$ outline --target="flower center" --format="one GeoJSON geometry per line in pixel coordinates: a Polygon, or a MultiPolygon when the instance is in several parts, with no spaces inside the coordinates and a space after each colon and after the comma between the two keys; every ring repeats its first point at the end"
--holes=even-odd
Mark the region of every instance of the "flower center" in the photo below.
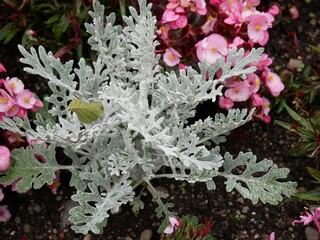
{"type": "Polygon", "coordinates": [[[28,97],[24,97],[23,99],[24,103],[29,103],[29,98],[28,97]]]}
{"type": "Polygon", "coordinates": [[[170,59],[168,60],[172,60],[171,61],[175,59],[175,56],[172,54],[170,54],[168,58],[170,59]]]}
{"type": "Polygon", "coordinates": [[[12,113],[17,109],[14,107],[13,107],[9,109],[9,112],[12,113]]]}
{"type": "Polygon", "coordinates": [[[212,52],[216,53],[217,52],[217,48],[215,47],[213,47],[211,48],[212,52]]]}
{"type": "Polygon", "coordinates": [[[269,104],[265,103],[264,105],[263,103],[263,108],[269,108],[269,104]]]}
{"type": "Polygon", "coordinates": [[[258,25],[255,26],[255,29],[259,31],[262,29],[262,26],[258,24],[258,25]]]}
{"type": "Polygon", "coordinates": [[[0,103],[2,104],[6,104],[7,103],[7,99],[3,97],[0,97],[0,103]]]}

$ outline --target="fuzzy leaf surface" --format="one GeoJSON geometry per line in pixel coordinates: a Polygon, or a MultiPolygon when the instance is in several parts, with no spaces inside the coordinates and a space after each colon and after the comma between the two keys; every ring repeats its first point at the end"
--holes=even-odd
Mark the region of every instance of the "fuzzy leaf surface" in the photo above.
{"type": "Polygon", "coordinates": [[[279,168],[270,160],[264,159],[258,162],[256,160],[256,156],[249,152],[247,153],[240,152],[234,160],[230,153],[226,153],[224,157],[225,160],[223,165],[224,171],[219,174],[228,179],[225,182],[227,191],[230,192],[234,189],[238,190],[242,195],[244,197],[250,199],[253,203],[257,203],[260,199],[264,203],[269,203],[275,205],[282,201],[283,199],[282,195],[289,197],[293,195],[296,191],[297,184],[291,181],[283,182],[282,180],[286,178],[290,170],[286,168],[279,168]],[[236,174],[232,172],[238,170],[239,173],[236,174]],[[243,171],[240,167],[245,168],[243,171]]]}
{"type": "Polygon", "coordinates": [[[52,184],[54,178],[56,177],[55,172],[61,168],[56,161],[55,156],[55,146],[51,145],[47,148],[42,144],[35,144],[33,150],[30,146],[25,149],[23,148],[13,150],[11,155],[12,163],[6,175],[0,178],[0,184],[11,184],[14,180],[20,179],[16,185],[18,192],[23,192],[28,190],[32,188],[36,189],[40,189],[43,185],[48,184],[52,184]],[[42,161],[45,160],[45,162],[41,162],[38,158],[43,158],[42,161]]]}

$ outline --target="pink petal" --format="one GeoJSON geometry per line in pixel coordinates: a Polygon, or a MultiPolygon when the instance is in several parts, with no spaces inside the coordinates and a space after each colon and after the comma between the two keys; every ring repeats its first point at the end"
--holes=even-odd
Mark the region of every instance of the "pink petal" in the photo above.
{"type": "Polygon", "coordinates": [[[0,72],[7,72],[7,71],[3,64],[0,63],[0,72]]]}
{"type": "Polygon", "coordinates": [[[3,146],[0,146],[0,171],[7,171],[9,169],[11,162],[10,155],[10,151],[7,147],[3,146]]]}

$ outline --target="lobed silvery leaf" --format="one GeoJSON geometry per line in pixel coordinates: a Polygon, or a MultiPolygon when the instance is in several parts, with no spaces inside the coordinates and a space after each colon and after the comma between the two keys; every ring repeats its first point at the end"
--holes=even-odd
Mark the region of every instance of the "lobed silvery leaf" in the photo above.
{"type": "Polygon", "coordinates": [[[13,162],[9,169],[6,173],[6,175],[0,178],[0,184],[10,184],[17,180],[16,187],[18,192],[24,192],[32,188],[36,189],[40,189],[43,185],[47,184],[51,185],[56,176],[55,172],[59,170],[63,167],[58,164],[55,158],[55,146],[51,145],[47,147],[43,144],[34,144],[33,147],[22,148],[18,149],[14,149],[11,154],[11,158],[13,162]],[[43,158],[40,161],[39,158],[43,158]]]}
{"type": "Polygon", "coordinates": [[[72,196],[72,200],[79,202],[80,205],[75,207],[70,210],[70,219],[74,224],[71,228],[77,232],[87,232],[91,231],[96,234],[101,234],[103,228],[107,224],[106,220],[109,215],[109,211],[112,213],[116,213],[121,205],[133,200],[133,195],[132,188],[128,179],[128,175],[123,175],[118,179],[105,175],[100,174],[97,170],[90,172],[86,172],[82,174],[82,179],[89,181],[87,190],[85,191],[78,190],[76,194],[72,196]]]}
{"type": "Polygon", "coordinates": [[[290,170],[285,168],[280,169],[270,160],[265,159],[257,163],[256,158],[252,153],[246,153],[240,152],[234,160],[230,153],[226,153],[224,157],[223,170],[219,175],[223,176],[227,179],[225,183],[226,185],[226,190],[229,192],[235,189],[241,193],[243,197],[250,199],[253,203],[257,203],[260,199],[264,203],[277,204],[284,199],[282,195],[289,197],[293,195],[296,191],[295,187],[298,185],[294,182],[289,181],[287,182],[283,182],[290,170]],[[233,173],[234,170],[241,171],[240,166],[246,168],[241,172],[237,173],[233,173]]]}

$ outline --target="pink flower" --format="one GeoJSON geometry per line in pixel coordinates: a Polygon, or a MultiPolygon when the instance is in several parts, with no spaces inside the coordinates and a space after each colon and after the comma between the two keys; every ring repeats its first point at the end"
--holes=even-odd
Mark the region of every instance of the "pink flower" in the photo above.
{"type": "Polygon", "coordinates": [[[269,8],[268,13],[269,13],[273,16],[275,16],[279,14],[280,12],[280,7],[276,4],[273,5],[269,8]]]}
{"type": "Polygon", "coordinates": [[[0,171],[7,171],[9,169],[11,161],[10,156],[10,151],[7,147],[3,146],[0,146],[0,171]]]}
{"type": "Polygon", "coordinates": [[[163,58],[164,62],[169,66],[172,67],[180,63],[180,60],[181,56],[177,51],[172,48],[167,48],[165,52],[163,58]]]}
{"type": "Polygon", "coordinates": [[[25,109],[31,109],[36,103],[36,99],[34,95],[31,91],[26,89],[26,90],[21,91],[17,96],[16,98],[17,104],[21,107],[25,109]]]}
{"type": "Polygon", "coordinates": [[[23,89],[24,91],[24,85],[22,81],[16,77],[12,77],[14,78],[7,78],[4,85],[5,85],[6,90],[13,96],[13,94],[19,94],[23,89]]]}
{"type": "Polygon", "coordinates": [[[37,99],[36,100],[36,101],[34,105],[31,109],[33,112],[37,112],[39,107],[43,107],[44,106],[43,102],[37,99]]]}
{"type": "Polygon", "coordinates": [[[246,3],[246,7],[249,8],[253,8],[259,5],[260,4],[260,0],[247,0],[246,3]]]}
{"type": "Polygon", "coordinates": [[[268,57],[268,55],[264,53],[262,55],[261,53],[261,58],[259,62],[255,64],[252,65],[254,65],[258,68],[256,69],[262,71],[264,70],[269,66],[272,64],[272,59],[268,57]]]}
{"type": "Polygon", "coordinates": [[[170,9],[166,8],[166,9],[162,16],[162,23],[168,23],[170,28],[170,29],[174,29],[183,28],[186,26],[188,21],[186,16],[184,14],[184,9],[180,7],[176,7],[175,9],[170,9]]]}
{"type": "Polygon", "coordinates": [[[264,15],[254,15],[249,17],[250,20],[248,26],[248,35],[250,39],[251,40],[255,43],[259,43],[259,44],[263,45],[268,41],[269,37],[269,35],[267,31],[268,27],[268,18],[264,15]]]}
{"type": "Polygon", "coordinates": [[[206,15],[207,13],[206,4],[205,0],[195,0],[195,10],[193,6],[192,5],[190,10],[193,11],[194,11],[201,15],[206,15]]]}
{"type": "Polygon", "coordinates": [[[170,224],[164,231],[164,233],[169,234],[173,233],[176,229],[178,229],[181,225],[180,219],[177,217],[169,217],[169,220],[170,224]]]}
{"type": "Polygon", "coordinates": [[[27,110],[23,108],[20,108],[18,112],[17,112],[15,116],[16,116],[22,119],[26,116],[27,116],[27,110]]]}
{"type": "Polygon", "coordinates": [[[188,68],[188,66],[181,63],[178,64],[179,70],[187,70],[188,68]]]}
{"type": "Polygon", "coordinates": [[[263,101],[260,95],[256,93],[252,93],[251,95],[251,99],[253,104],[253,106],[257,107],[262,105],[263,103],[263,101]]]}
{"type": "Polygon", "coordinates": [[[228,54],[228,44],[224,37],[223,37],[219,34],[212,34],[200,41],[195,45],[198,59],[202,62],[205,61],[211,64],[214,64],[216,60],[225,56],[228,54]]]}
{"type": "Polygon", "coordinates": [[[0,63],[0,72],[6,72],[6,68],[3,66],[4,65],[0,63]]]}
{"type": "Polygon", "coordinates": [[[256,115],[257,117],[261,118],[264,122],[269,123],[270,123],[271,119],[270,115],[269,117],[270,107],[270,101],[265,97],[261,97],[262,101],[260,113],[256,115]]]}
{"type": "Polygon", "coordinates": [[[228,13],[228,17],[224,20],[225,23],[231,25],[235,25],[235,27],[240,27],[241,25],[244,21],[242,17],[242,15],[240,11],[230,11],[232,12],[228,13]]]}
{"type": "Polygon", "coordinates": [[[225,96],[235,102],[240,102],[248,100],[250,97],[250,89],[249,91],[250,85],[246,79],[245,81],[241,81],[237,82],[234,83],[231,88],[227,89],[225,92],[225,96]]]}
{"type": "Polygon", "coordinates": [[[17,115],[17,114],[20,110],[20,106],[16,104],[14,104],[9,110],[8,108],[8,112],[7,110],[5,114],[7,117],[13,117],[17,115]]]}
{"type": "Polygon", "coordinates": [[[209,15],[205,24],[203,24],[201,28],[204,34],[207,34],[212,31],[214,26],[216,22],[216,19],[209,15]]]}
{"type": "Polygon", "coordinates": [[[244,43],[246,42],[240,37],[238,36],[234,38],[233,42],[228,45],[229,48],[237,47],[243,44],[244,43]]]}
{"type": "Polygon", "coordinates": [[[275,240],[275,232],[272,232],[269,237],[269,240],[275,240]]]}
{"type": "Polygon", "coordinates": [[[257,75],[253,73],[249,74],[247,74],[247,79],[250,85],[250,88],[249,89],[251,93],[255,93],[259,90],[261,85],[261,81],[258,75],[257,75]]]}
{"type": "Polygon", "coordinates": [[[226,98],[222,96],[220,98],[219,96],[219,101],[218,103],[220,108],[226,109],[228,110],[232,108],[234,104],[234,103],[230,98],[226,98]]]}
{"type": "Polygon", "coordinates": [[[284,84],[282,82],[280,78],[277,74],[270,71],[267,71],[266,74],[264,73],[266,75],[265,78],[265,83],[271,94],[276,97],[279,96],[279,95],[284,88],[284,84]]]}
{"type": "Polygon", "coordinates": [[[8,211],[8,207],[7,205],[4,205],[0,206],[0,222],[6,222],[11,218],[11,214],[9,210],[8,211]]]}
{"type": "Polygon", "coordinates": [[[164,42],[167,42],[168,40],[168,35],[169,27],[166,23],[165,25],[161,26],[156,32],[164,42]]]}
{"type": "Polygon", "coordinates": [[[2,89],[0,89],[0,112],[4,113],[6,112],[11,108],[14,103],[13,99],[12,98],[7,92],[2,89]]]}
{"type": "Polygon", "coordinates": [[[305,207],[305,210],[306,216],[302,215],[300,216],[300,220],[294,220],[292,223],[293,227],[294,226],[299,223],[303,223],[304,225],[308,225],[309,223],[314,222],[314,223],[317,227],[318,231],[318,235],[320,236],[320,226],[319,222],[320,214],[320,207],[316,208],[317,209],[306,211],[309,209],[305,207]]]}
{"type": "Polygon", "coordinates": [[[210,0],[209,2],[211,5],[218,6],[223,2],[226,0],[210,0]]]}

